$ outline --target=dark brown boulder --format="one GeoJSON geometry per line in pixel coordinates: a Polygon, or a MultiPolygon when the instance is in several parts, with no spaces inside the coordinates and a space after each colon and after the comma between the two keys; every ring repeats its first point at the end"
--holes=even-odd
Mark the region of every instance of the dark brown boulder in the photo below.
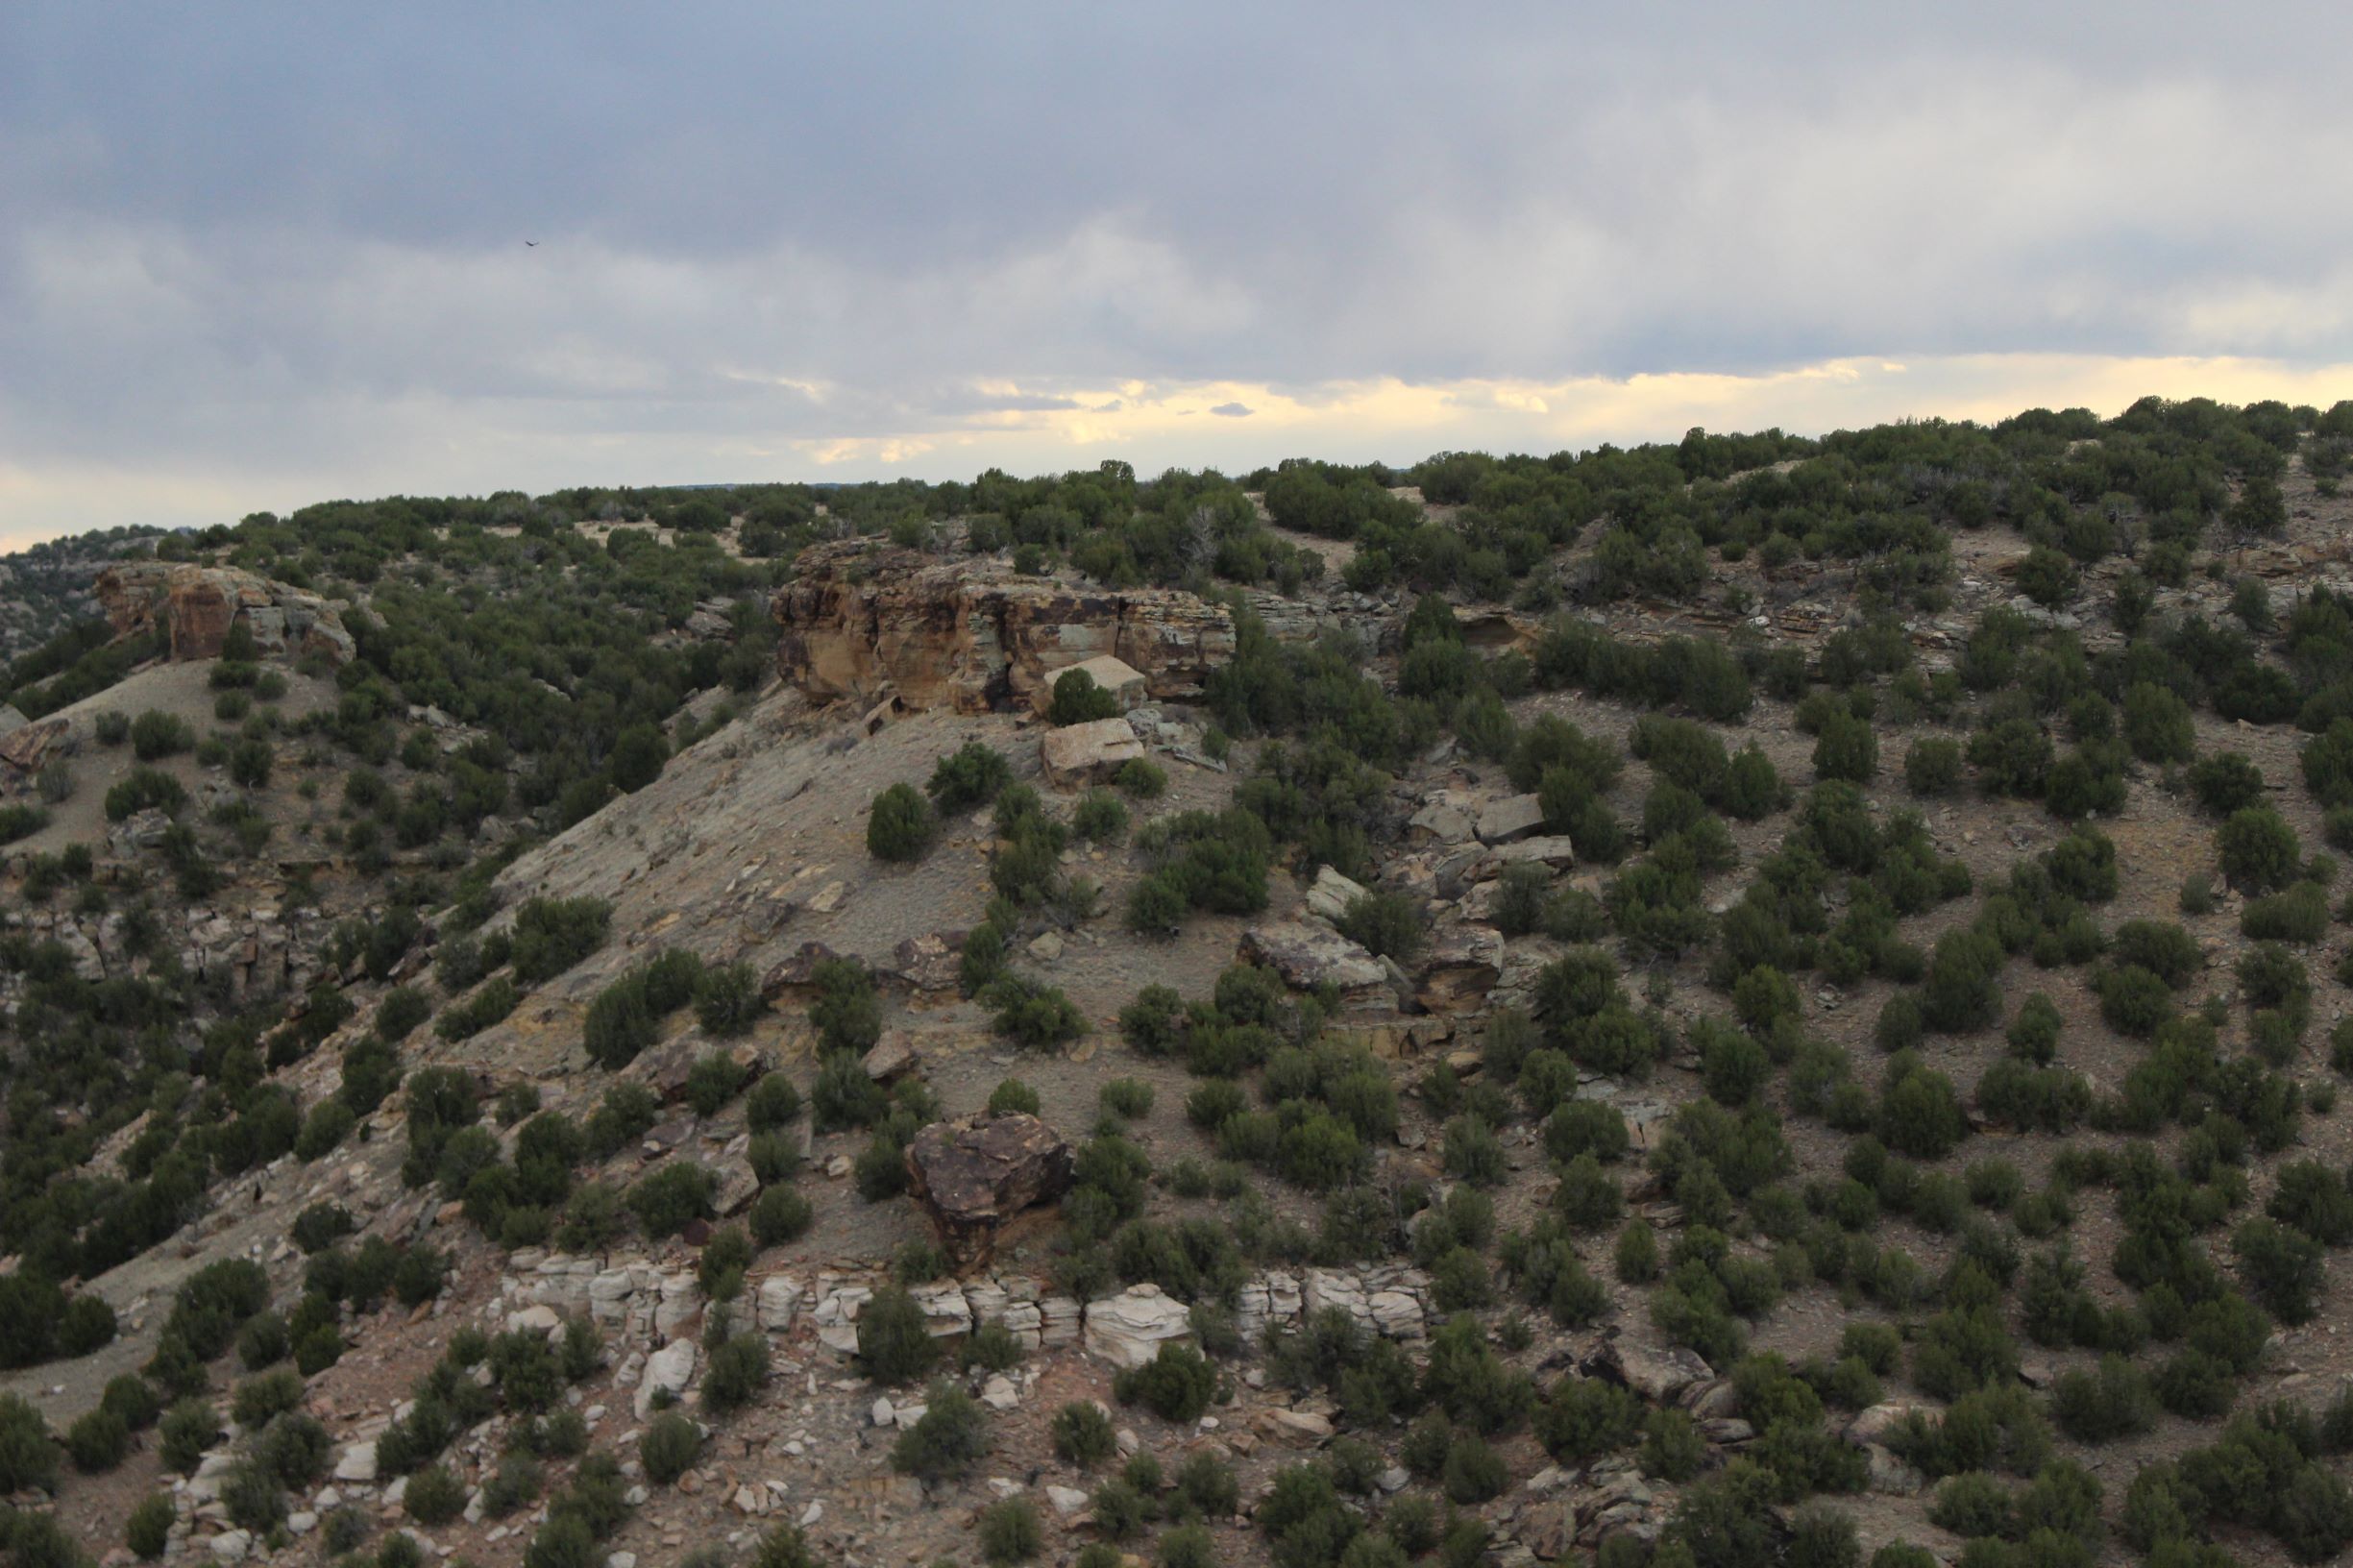
{"type": "Polygon", "coordinates": [[[797,988],[813,984],[818,967],[839,956],[822,942],[809,941],[770,968],[763,977],[761,989],[764,999],[772,1002],[797,988]]]}
{"type": "Polygon", "coordinates": [[[1033,1115],[1012,1114],[938,1123],[925,1128],[911,1141],[904,1156],[914,1196],[932,1220],[944,1247],[960,1269],[987,1262],[1000,1226],[1025,1208],[1057,1199],[1070,1185],[1074,1161],[1070,1145],[1052,1128],[1033,1115]]]}

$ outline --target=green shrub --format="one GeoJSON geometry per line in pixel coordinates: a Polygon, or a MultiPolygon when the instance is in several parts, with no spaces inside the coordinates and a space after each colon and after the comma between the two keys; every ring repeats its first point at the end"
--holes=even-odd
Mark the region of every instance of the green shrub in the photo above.
{"type": "Polygon", "coordinates": [[[941,814],[963,811],[993,800],[1012,777],[1010,763],[1001,753],[980,742],[968,742],[955,753],[939,760],[925,789],[941,814]]]}
{"type": "Polygon", "coordinates": [[[248,1379],[238,1386],[232,1403],[232,1417],[241,1428],[257,1429],[274,1416],[298,1406],[303,1398],[304,1381],[298,1372],[283,1367],[248,1379]]]}
{"type": "Polygon", "coordinates": [[[1115,777],[1115,785],[1123,792],[1139,799],[1157,799],[1165,793],[1168,781],[1166,772],[1147,758],[1138,757],[1124,763],[1115,777]]]}
{"type": "Polygon", "coordinates": [[[704,968],[695,995],[696,1017],[703,1031],[715,1039],[733,1039],[747,1033],[765,1010],[757,977],[748,963],[737,963],[704,968]]]}
{"type": "Polygon", "coordinates": [[[699,1057],[690,1068],[685,1085],[685,1096],[690,1107],[700,1116],[716,1115],[742,1091],[750,1070],[723,1050],[714,1050],[699,1057]]]}
{"type": "Polygon", "coordinates": [[[447,1466],[435,1463],[409,1476],[403,1497],[403,1508],[407,1515],[421,1525],[432,1527],[448,1523],[465,1508],[469,1490],[447,1466]]]}
{"type": "Polygon", "coordinates": [[[2122,731],[2132,753],[2142,761],[2155,764],[2190,762],[2194,752],[2195,738],[2194,723],[2189,705],[2170,689],[2149,682],[2139,682],[2126,689],[2122,706],[2122,731]]]}
{"type": "Polygon", "coordinates": [[[162,1414],[158,1430],[160,1458],[165,1469],[192,1476],[206,1450],[217,1442],[223,1433],[217,1413],[209,1404],[194,1398],[181,1400],[162,1414]]]}
{"type": "Polygon", "coordinates": [[[517,982],[534,987],[558,976],[602,946],[609,933],[610,908],[605,901],[592,897],[554,899],[535,896],[519,907],[511,933],[511,964],[517,982]]]}
{"type": "Polygon", "coordinates": [[[153,762],[187,751],[195,745],[195,732],[186,721],[159,710],[147,710],[131,723],[130,736],[135,755],[141,763],[153,762]]]}
{"type": "Polygon", "coordinates": [[[1174,1341],[1163,1341],[1152,1362],[1121,1372],[1115,1380],[1115,1394],[1123,1403],[1140,1403],[1167,1421],[1190,1424],[1206,1411],[1216,1390],[1216,1372],[1208,1360],[1189,1347],[1174,1341]]]}
{"type": "Polygon", "coordinates": [[[2082,1442],[2104,1442],[2147,1432],[2154,1426],[2159,1406],[2145,1372],[2123,1358],[2114,1354],[2103,1357],[2095,1370],[2073,1369],[2062,1374],[2052,1388],[2052,1416],[2067,1435],[2082,1442]]]}
{"type": "Polygon", "coordinates": [[[1860,783],[1868,780],[1877,772],[1877,744],[1870,723],[1845,710],[1832,710],[1818,732],[1813,760],[1817,777],[1860,783]]]}
{"type": "Polygon", "coordinates": [[[169,1543],[169,1531],[177,1520],[177,1511],[172,1496],[168,1492],[151,1491],[131,1510],[126,1523],[126,1546],[136,1557],[151,1561],[162,1556],[169,1543]]]}
{"type": "Polygon", "coordinates": [[[101,1405],[78,1418],[66,1432],[65,1448],[76,1469],[87,1475],[111,1470],[121,1463],[128,1452],[131,1436],[130,1428],[121,1414],[101,1405]]]}
{"type": "Polygon", "coordinates": [[[1160,1540],[1160,1568],[1215,1568],[1217,1560],[1213,1538],[1205,1525],[1185,1523],[1165,1531],[1160,1540]]]}
{"type": "Polygon", "coordinates": [[[1091,789],[1082,796],[1073,811],[1072,829],[1080,839],[1096,843],[1115,843],[1126,833],[1129,822],[1129,810],[1116,795],[1106,789],[1091,789]]]}
{"type": "Polygon", "coordinates": [[[150,768],[137,767],[109,789],[103,805],[109,821],[122,821],[141,811],[159,808],[175,817],[186,805],[186,791],[174,776],[150,768]]]}
{"type": "Polygon", "coordinates": [[[1039,1049],[1084,1038],[1088,1030],[1087,1020],[1062,991],[1028,977],[1008,972],[990,986],[983,998],[994,1011],[992,1022],[994,1032],[1027,1048],[1039,1049]]]}
{"type": "Polygon", "coordinates": [[[470,1039],[504,1019],[520,1005],[522,996],[516,986],[502,973],[483,983],[465,1001],[447,1007],[434,1022],[437,1037],[452,1043],[470,1039]]]}
{"type": "Polygon", "coordinates": [[[1057,727],[1116,718],[1121,710],[1116,694],[1100,687],[1090,673],[1082,669],[1073,668],[1064,672],[1054,680],[1048,721],[1057,727]]]}
{"type": "Polygon", "coordinates": [[[801,1115],[802,1097],[792,1078],[782,1071],[772,1071],[761,1078],[747,1094],[745,1107],[748,1126],[754,1135],[785,1128],[801,1115]]]}
{"type": "Polygon", "coordinates": [[[748,1216],[748,1224],[754,1239],[763,1247],[781,1245],[797,1239],[807,1232],[814,1215],[808,1200],[792,1187],[769,1186],[763,1189],[754,1202],[748,1216]]]}
{"type": "Polygon", "coordinates": [[[706,1408],[720,1413],[728,1413],[748,1406],[768,1383],[772,1369],[769,1343],[764,1334],[747,1331],[730,1336],[713,1351],[701,1384],[706,1408]]]}
{"type": "MultiPolygon", "coordinates": [[[[1042,1527],[1035,1507],[1026,1497],[1002,1498],[981,1509],[977,1525],[978,1538],[985,1560],[994,1566],[1025,1561],[1037,1556],[1043,1544],[1042,1527]]],[[[1061,705],[1063,691],[1069,686],[1071,677],[1066,675],[1057,688],[1057,707],[1061,705]]]]}
{"type": "Polygon", "coordinates": [[[2260,805],[2235,811],[2217,833],[2223,876],[2243,893],[2258,894],[2281,890],[2293,881],[2300,868],[2301,849],[2293,830],[2277,812],[2260,805]]]}
{"type": "Polygon", "coordinates": [[[1134,1120],[1148,1115],[1152,1109],[1156,1098],[1152,1086],[1140,1080],[1121,1078],[1106,1082],[1100,1091],[1100,1102],[1106,1110],[1125,1119],[1134,1120]]]}
{"type": "Polygon", "coordinates": [[[282,1526],[289,1510],[284,1488],[275,1476],[250,1458],[234,1462],[221,1479],[219,1497],[234,1526],[260,1534],[282,1526]]]}
{"type": "Polygon", "coordinates": [[[858,1357],[865,1370],[875,1382],[901,1386],[928,1373],[939,1360],[939,1346],[931,1336],[921,1308],[904,1288],[891,1285],[878,1289],[861,1311],[857,1321],[858,1357]]]}
{"type": "Polygon", "coordinates": [[[1090,1468],[1110,1458],[1115,1452],[1115,1434],[1109,1416],[1091,1401],[1072,1401],[1063,1406],[1052,1418],[1050,1429],[1055,1454],[1065,1461],[1090,1468]]]}
{"type": "Polygon", "coordinates": [[[2325,1252],[2320,1244],[2303,1234],[2264,1216],[2243,1221],[2233,1234],[2232,1247],[2247,1287],[2274,1317],[2291,1326],[2309,1321],[2316,1313],[2325,1273],[2325,1252]]]}
{"type": "Polygon", "coordinates": [[[1914,742],[1907,749],[1904,764],[1905,782],[1910,793],[1919,796],[1940,796],[1951,794],[1960,784],[1962,766],[1962,749],[1959,742],[1939,738],[1924,738],[1914,742]]]}
{"type": "Polygon", "coordinates": [[[315,1484],[327,1472],[333,1443],[323,1423],[301,1411],[289,1411],[273,1418],[253,1445],[253,1458],[289,1488],[306,1488],[315,1484]]]}
{"type": "Polygon", "coordinates": [[[892,785],[875,797],[870,806],[866,841],[870,854],[879,860],[901,863],[919,860],[928,847],[935,831],[930,807],[920,793],[904,782],[892,785]]]}
{"type": "Polygon", "coordinates": [[[673,1159],[640,1180],[628,1192],[627,1205],[649,1236],[657,1238],[679,1235],[690,1222],[710,1217],[711,1200],[718,1185],[715,1177],[707,1168],[690,1160],[673,1159]]]}
{"type": "Polygon", "coordinates": [[[661,1485],[671,1485],[691,1467],[699,1454],[702,1441],[700,1431],[693,1419],[674,1409],[656,1416],[640,1440],[640,1458],[650,1480],[661,1485]]]}
{"type": "Polygon", "coordinates": [[[1862,1551],[1853,1515],[1816,1499],[1801,1506],[1791,1517],[1789,1540],[1784,1560],[1790,1568],[1862,1568],[1862,1551]]]}
{"type": "Polygon", "coordinates": [[[1351,898],[1336,923],[1340,932],[1378,957],[1389,957],[1409,964],[1419,951],[1427,933],[1428,918],[1419,901],[1405,894],[1386,890],[1369,890],[1351,898]]]}
{"type": "Polygon", "coordinates": [[[896,1438],[890,1457],[894,1469],[930,1482],[962,1478],[989,1452],[990,1442],[985,1410],[967,1391],[951,1385],[939,1385],[928,1391],[924,1415],[896,1438]]]}

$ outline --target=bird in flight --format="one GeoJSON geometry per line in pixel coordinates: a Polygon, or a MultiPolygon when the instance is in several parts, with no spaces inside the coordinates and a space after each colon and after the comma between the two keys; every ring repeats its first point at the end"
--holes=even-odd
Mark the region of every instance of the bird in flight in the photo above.
{"type": "Polygon", "coordinates": [[[525,240],[527,247],[534,248],[539,244],[536,241],[525,240]]]}

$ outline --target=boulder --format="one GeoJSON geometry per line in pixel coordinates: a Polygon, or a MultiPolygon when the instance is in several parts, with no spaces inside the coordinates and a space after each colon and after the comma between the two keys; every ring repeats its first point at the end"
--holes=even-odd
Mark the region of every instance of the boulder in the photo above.
{"type": "Polygon", "coordinates": [[[915,1199],[930,1217],[944,1248],[961,1268],[987,1261],[993,1250],[999,1226],[1023,1209],[1058,1198],[1070,1184],[1074,1159],[1070,1146],[1052,1127],[1033,1116],[1016,1114],[935,1123],[921,1130],[908,1145],[905,1160],[915,1199]]]}
{"type": "Polygon", "coordinates": [[[885,973],[916,991],[942,992],[958,990],[961,978],[961,950],[964,933],[935,932],[902,940],[894,947],[891,964],[885,973]]]}
{"type": "Polygon", "coordinates": [[[1330,865],[1320,868],[1304,899],[1310,913],[1326,920],[1336,923],[1351,903],[1366,892],[1362,885],[1348,877],[1330,865]]]}
{"type": "Polygon", "coordinates": [[[826,943],[809,940],[771,968],[762,978],[762,998],[772,1002],[797,988],[812,984],[819,967],[838,956],[826,943]]]}
{"type": "Polygon", "coordinates": [[[1123,1368],[1140,1367],[1155,1360],[1162,1342],[1189,1339],[1192,1330],[1188,1307],[1164,1294],[1158,1286],[1145,1282],[1117,1294],[1086,1305],[1082,1333],[1086,1351],[1123,1368]]]}
{"type": "Polygon", "coordinates": [[[889,1030],[862,1059],[862,1068],[870,1078],[878,1083],[887,1083],[914,1069],[920,1060],[911,1039],[903,1030],[889,1030]]]}
{"type": "Polygon", "coordinates": [[[1535,834],[1545,821],[1538,796],[1528,794],[1491,801],[1481,811],[1477,825],[1477,836],[1484,845],[1497,845],[1517,843],[1535,834]]]}
{"type": "Polygon", "coordinates": [[[1496,870],[1515,864],[1533,863],[1556,869],[1575,865],[1577,856],[1572,841],[1566,835],[1550,835],[1523,839],[1499,848],[1495,856],[1496,870]]]}
{"type": "Polygon", "coordinates": [[[634,1400],[634,1412],[640,1421],[646,1420],[653,1411],[658,1399],[665,1395],[674,1401],[684,1392],[691,1382],[699,1360],[699,1349],[695,1339],[688,1337],[674,1340],[648,1358],[634,1400]]]}
{"type": "Polygon", "coordinates": [[[1653,1347],[1622,1337],[1609,1340],[1588,1357],[1581,1369],[1588,1376],[1597,1376],[1624,1385],[1651,1404],[1673,1404],[1684,1390],[1713,1378],[1713,1369],[1694,1352],[1681,1347],[1653,1347]]]}
{"type": "Polygon", "coordinates": [[[1408,821],[1408,837],[1413,842],[1445,845],[1459,845],[1475,836],[1477,824],[1475,817],[1453,799],[1441,796],[1426,803],[1408,821]]]}
{"type": "Polygon", "coordinates": [[[1445,932],[1432,944],[1415,970],[1415,999],[1426,1012],[1441,1014],[1470,1011],[1479,1008],[1501,977],[1504,944],[1500,932],[1488,927],[1463,926],[1445,932]]]}
{"type": "Polygon", "coordinates": [[[24,714],[11,704],[0,703],[0,736],[5,736],[22,727],[29,722],[24,714]]]}
{"type": "Polygon", "coordinates": [[[1260,1435],[1284,1446],[1298,1448],[1315,1448],[1330,1440],[1336,1433],[1329,1417],[1309,1410],[1276,1408],[1261,1411],[1252,1421],[1252,1427],[1260,1435]]]}
{"type": "Polygon", "coordinates": [[[748,1159],[738,1156],[719,1160],[714,1167],[717,1183],[712,1201],[713,1211],[722,1217],[732,1216],[748,1209],[760,1193],[761,1185],[748,1159]]]}
{"type": "Polygon", "coordinates": [[[76,748],[78,740],[70,720],[52,717],[36,723],[23,723],[0,735],[0,761],[25,776],[37,773],[51,761],[69,754],[76,748]]]}
{"type": "Polygon", "coordinates": [[[1056,788],[1072,789],[1109,780],[1127,762],[1144,757],[1145,748],[1125,718],[1116,717],[1050,729],[1041,742],[1041,761],[1046,777],[1056,788]]]}
{"type": "Polygon", "coordinates": [[[1241,939],[1238,949],[1241,960],[1273,968],[1291,990],[1312,991],[1328,983],[1337,989],[1345,1006],[1394,1006],[1394,992],[1387,968],[1361,946],[1325,926],[1301,922],[1285,922],[1248,929],[1241,939]]]}
{"type": "Polygon", "coordinates": [[[1858,1413],[1848,1425],[1844,1435],[1849,1442],[1861,1447],[1885,1446],[1915,1413],[1932,1422],[1941,1420],[1943,1409],[1935,1405],[1903,1401],[1891,1401],[1873,1406],[1858,1413]]]}

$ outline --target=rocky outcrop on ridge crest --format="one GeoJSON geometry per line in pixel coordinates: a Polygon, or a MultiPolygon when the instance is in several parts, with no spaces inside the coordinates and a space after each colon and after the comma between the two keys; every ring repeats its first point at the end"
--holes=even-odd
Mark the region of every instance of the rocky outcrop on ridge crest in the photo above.
{"type": "MultiPolygon", "coordinates": [[[[1176,590],[1101,588],[1017,575],[994,557],[946,557],[852,540],[810,549],[800,557],[798,576],[772,598],[780,674],[813,698],[872,701],[890,691],[904,707],[974,713],[1039,705],[1059,672],[1091,659],[1112,656],[1140,674],[1148,698],[1159,701],[1197,699],[1209,674],[1234,654],[1234,620],[1225,607],[1176,590]]],[[[1253,606],[1277,637],[1310,638],[1321,625],[1311,605],[1262,594],[1253,606]]]]}
{"type": "Polygon", "coordinates": [[[339,603],[233,567],[143,560],[115,565],[100,575],[93,589],[118,638],[154,630],[165,636],[169,658],[176,662],[219,656],[233,625],[243,622],[262,653],[321,654],[339,664],[355,655],[355,644],[342,623],[339,603]]]}

